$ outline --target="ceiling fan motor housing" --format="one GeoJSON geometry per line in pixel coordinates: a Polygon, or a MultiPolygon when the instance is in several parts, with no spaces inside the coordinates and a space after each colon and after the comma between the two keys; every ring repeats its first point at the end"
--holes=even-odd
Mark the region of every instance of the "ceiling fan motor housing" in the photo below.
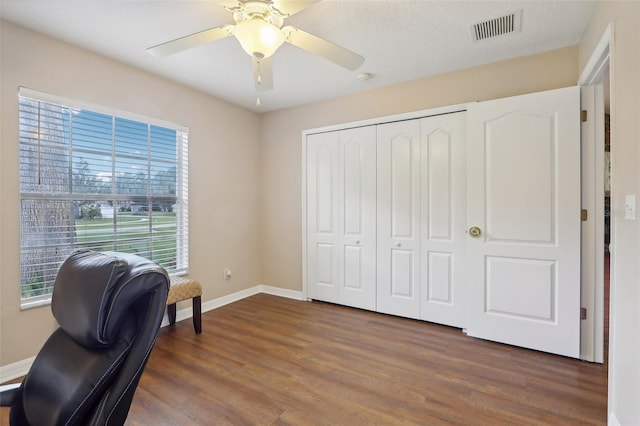
{"type": "Polygon", "coordinates": [[[282,17],[273,14],[270,9],[269,4],[257,1],[250,1],[243,4],[243,10],[234,13],[233,18],[236,23],[234,34],[237,39],[245,51],[250,55],[258,59],[262,59],[271,56],[283,43],[285,38],[281,28],[284,21],[282,17]]]}

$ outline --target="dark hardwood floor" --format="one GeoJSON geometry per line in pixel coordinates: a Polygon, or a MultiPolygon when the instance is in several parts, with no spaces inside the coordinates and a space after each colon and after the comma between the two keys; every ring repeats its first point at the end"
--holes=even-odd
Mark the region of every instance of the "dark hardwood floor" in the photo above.
{"type": "MultiPolygon", "coordinates": [[[[257,295],[203,314],[203,334],[195,336],[190,319],[162,329],[133,401],[127,425],[511,425],[606,425],[607,373],[605,366],[470,338],[457,329],[318,302],[302,302],[266,295],[257,295]]],[[[7,424],[8,409],[1,409],[0,424],[7,424]]]]}
{"type": "Polygon", "coordinates": [[[134,399],[128,419],[130,425],[319,425],[381,425],[414,424],[427,425],[606,424],[607,374],[605,366],[517,348],[467,337],[458,329],[317,302],[302,302],[265,295],[257,295],[203,314],[203,334],[195,336],[190,319],[162,329],[134,399]]]}

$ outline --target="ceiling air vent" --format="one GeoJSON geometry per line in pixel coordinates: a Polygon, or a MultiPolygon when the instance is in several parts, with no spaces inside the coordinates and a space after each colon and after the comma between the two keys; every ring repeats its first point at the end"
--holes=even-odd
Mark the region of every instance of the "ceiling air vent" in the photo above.
{"type": "Polygon", "coordinates": [[[520,31],[521,23],[521,10],[510,14],[496,18],[472,25],[471,28],[472,37],[474,42],[485,40],[513,33],[520,31]]]}

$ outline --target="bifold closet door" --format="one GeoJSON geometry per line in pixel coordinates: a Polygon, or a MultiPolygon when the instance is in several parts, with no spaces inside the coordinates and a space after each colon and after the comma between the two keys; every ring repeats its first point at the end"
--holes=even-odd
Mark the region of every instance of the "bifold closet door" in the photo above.
{"type": "Polygon", "coordinates": [[[466,112],[448,114],[428,117],[421,120],[421,179],[420,183],[421,195],[421,208],[420,293],[420,318],[432,322],[463,328],[465,323],[466,291],[465,293],[466,222],[466,112]]]}
{"type": "Polygon", "coordinates": [[[377,126],[378,164],[377,176],[378,188],[378,221],[377,266],[378,270],[377,307],[378,312],[420,319],[420,124],[420,119],[406,121],[386,124],[377,126]]]}
{"type": "Polygon", "coordinates": [[[307,141],[307,245],[308,294],[311,298],[375,311],[376,301],[376,138],[375,127],[371,126],[340,131],[309,135],[307,141]]]}

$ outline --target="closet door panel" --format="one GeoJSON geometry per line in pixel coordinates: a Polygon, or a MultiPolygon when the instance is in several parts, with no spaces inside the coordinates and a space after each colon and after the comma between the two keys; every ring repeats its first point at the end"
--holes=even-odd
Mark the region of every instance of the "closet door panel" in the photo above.
{"type": "Polygon", "coordinates": [[[344,197],[344,235],[362,235],[364,230],[363,203],[362,196],[363,184],[365,164],[363,164],[361,156],[364,149],[363,142],[353,137],[349,138],[341,138],[342,151],[344,160],[342,169],[344,175],[342,180],[343,186],[342,186],[344,197]]]}
{"type": "Polygon", "coordinates": [[[391,248],[391,271],[390,292],[392,297],[400,298],[413,299],[417,296],[415,293],[416,289],[414,275],[415,266],[414,257],[414,250],[408,249],[399,249],[391,248]]]}
{"type": "MultiPolygon", "coordinates": [[[[453,292],[454,286],[452,281],[453,277],[452,269],[453,265],[453,256],[451,253],[431,251],[427,253],[427,260],[424,266],[426,267],[426,298],[429,303],[439,303],[449,305],[453,304],[453,292]]],[[[427,315],[428,306],[423,313],[427,315]]]]}
{"type": "Polygon", "coordinates": [[[421,235],[420,239],[421,249],[420,273],[421,281],[421,299],[420,303],[421,319],[451,326],[464,327],[465,321],[465,283],[466,210],[466,112],[429,117],[421,119],[421,235]]]}
{"type": "Polygon", "coordinates": [[[309,297],[364,309],[462,327],[464,323],[464,257],[466,205],[465,138],[465,112],[312,135],[307,136],[307,237],[309,297]]]}
{"type": "Polygon", "coordinates": [[[414,318],[419,318],[420,314],[419,276],[420,224],[420,120],[411,120],[403,122],[385,124],[377,126],[378,162],[378,248],[377,265],[378,269],[377,310],[380,312],[414,318]]]}
{"type": "MultiPolygon", "coordinates": [[[[452,183],[453,163],[451,133],[441,127],[429,134],[427,128],[422,150],[425,163],[423,184],[425,185],[423,192],[428,198],[424,204],[426,209],[423,213],[426,217],[426,238],[436,240],[452,240],[452,198],[453,192],[452,183]]],[[[425,123],[428,127],[428,119],[425,123]]]]}
{"type": "Polygon", "coordinates": [[[375,266],[376,250],[376,132],[373,126],[344,130],[339,132],[340,154],[340,171],[339,175],[340,189],[340,226],[343,273],[341,280],[340,303],[351,306],[375,311],[376,299],[376,270],[375,266]]]}
{"type": "Polygon", "coordinates": [[[308,294],[309,298],[339,303],[340,287],[340,240],[338,207],[339,201],[338,188],[339,139],[337,134],[328,133],[307,136],[307,272],[308,294]]]}
{"type": "Polygon", "coordinates": [[[410,135],[402,134],[398,134],[389,141],[390,167],[390,192],[389,196],[390,200],[391,238],[414,238],[413,227],[414,229],[412,204],[416,201],[413,195],[413,191],[417,183],[412,180],[413,170],[416,165],[412,163],[412,143],[414,142],[410,135]]]}
{"type": "Polygon", "coordinates": [[[344,263],[345,267],[344,274],[344,289],[347,290],[364,291],[366,283],[365,279],[363,277],[363,252],[362,247],[351,245],[345,245],[344,250],[344,263]]]}
{"type": "Polygon", "coordinates": [[[336,248],[335,244],[318,242],[315,246],[315,271],[317,271],[315,275],[315,281],[318,286],[327,286],[331,287],[335,286],[335,281],[336,274],[335,265],[335,254],[336,248]]]}

